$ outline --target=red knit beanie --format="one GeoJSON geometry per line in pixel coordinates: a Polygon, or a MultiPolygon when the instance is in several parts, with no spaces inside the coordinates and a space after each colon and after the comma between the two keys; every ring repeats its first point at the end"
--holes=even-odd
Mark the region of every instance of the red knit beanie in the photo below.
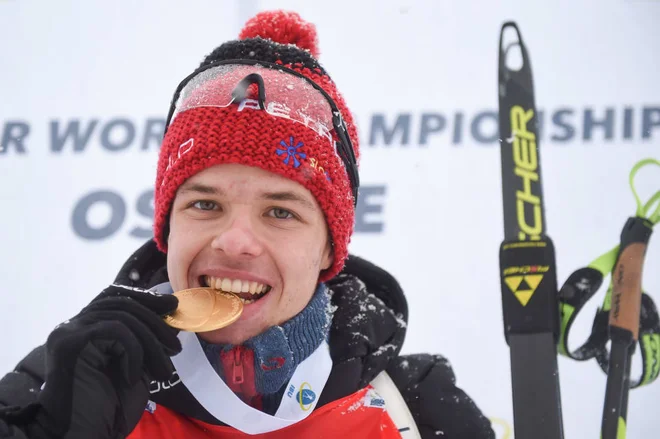
{"type": "MultiPolygon", "coordinates": [[[[355,198],[348,171],[333,144],[340,141],[338,133],[332,129],[324,137],[308,126],[283,117],[276,117],[265,111],[247,111],[236,104],[222,107],[199,105],[176,113],[167,128],[160,151],[155,186],[154,238],[160,250],[166,253],[170,209],[177,190],[184,181],[202,170],[218,164],[235,163],[258,167],[293,180],[307,188],[317,200],[324,213],[331,237],[334,257],[333,265],[321,274],[320,281],[326,281],[340,272],[348,255],[348,247],[354,227],[355,198]]],[[[351,114],[332,80],[316,59],[318,52],[315,25],[305,22],[297,13],[276,11],[259,13],[245,24],[238,40],[227,42],[217,48],[201,63],[200,68],[224,60],[249,60],[277,64],[301,74],[322,88],[332,100],[341,114],[357,161],[360,157],[357,131],[351,114]]]]}

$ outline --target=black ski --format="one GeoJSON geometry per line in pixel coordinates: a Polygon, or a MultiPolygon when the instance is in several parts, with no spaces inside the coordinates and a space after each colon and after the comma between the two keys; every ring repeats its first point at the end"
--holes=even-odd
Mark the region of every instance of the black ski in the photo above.
{"type": "Polygon", "coordinates": [[[519,439],[563,439],[563,428],[557,358],[557,342],[559,334],[559,308],[554,249],[551,239],[547,236],[543,198],[536,109],[535,105],[531,65],[517,25],[511,21],[503,24],[500,35],[499,56],[499,118],[501,154],[504,227],[504,240],[500,247],[500,267],[504,330],[510,353],[515,437],[519,439]],[[508,49],[519,46],[523,63],[519,70],[508,69],[506,61],[508,49]],[[515,29],[518,41],[507,47],[503,47],[504,35],[507,28],[515,29]]]}

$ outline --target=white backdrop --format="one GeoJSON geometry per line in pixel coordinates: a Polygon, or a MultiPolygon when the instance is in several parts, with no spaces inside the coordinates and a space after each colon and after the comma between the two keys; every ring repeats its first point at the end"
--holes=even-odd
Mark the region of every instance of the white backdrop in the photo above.
{"type": "MultiPolygon", "coordinates": [[[[158,149],[157,134],[175,87],[217,44],[236,37],[245,20],[260,9],[291,8],[318,26],[322,62],[340,87],[357,118],[361,135],[363,198],[370,206],[351,245],[352,252],[373,260],[396,275],[407,293],[411,319],[404,353],[428,351],[446,354],[456,371],[458,382],[496,423],[499,438],[505,438],[505,424],[512,425],[509,356],[502,329],[498,253],[503,233],[497,124],[497,51],[500,26],[506,20],[516,20],[530,51],[539,109],[543,111],[542,155],[548,229],[556,245],[559,281],[617,243],[622,225],[635,208],[626,178],[634,162],[646,157],[660,158],[660,25],[660,1],[627,0],[530,2],[520,1],[266,1],[169,1],[115,2],[0,0],[0,134],[3,150],[0,154],[0,246],[2,331],[0,335],[0,372],[8,372],[31,348],[42,342],[57,323],[71,316],[108,284],[128,255],[150,235],[150,200],[158,149]],[[80,201],[89,195],[97,200],[85,214],[80,201]]],[[[566,438],[598,438],[606,378],[594,361],[580,363],[559,359],[566,438]]],[[[656,435],[660,383],[630,393],[628,438],[647,438],[656,435]]],[[[660,302],[660,238],[652,236],[646,262],[644,286],[660,302]]],[[[638,188],[645,199],[660,187],[657,169],[641,171],[638,188]]],[[[578,322],[572,347],[586,338],[601,291],[578,322]]]]}

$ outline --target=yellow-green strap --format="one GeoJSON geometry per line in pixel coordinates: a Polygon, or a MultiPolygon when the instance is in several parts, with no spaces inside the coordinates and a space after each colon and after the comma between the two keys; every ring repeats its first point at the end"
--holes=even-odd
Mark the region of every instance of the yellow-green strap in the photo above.
{"type": "Polygon", "coordinates": [[[600,256],[591,262],[587,267],[595,269],[602,273],[604,277],[610,274],[614,267],[618,253],[619,249],[619,244],[609,251],[600,256]]]}
{"type": "Polygon", "coordinates": [[[644,166],[652,164],[660,166],[660,161],[652,158],[648,158],[640,161],[634,165],[629,175],[629,182],[637,207],[636,215],[640,217],[647,218],[654,226],[660,219],[660,203],[658,205],[653,213],[649,214],[649,211],[652,205],[660,199],[660,191],[656,192],[647,203],[643,205],[634,186],[634,178],[638,171],[644,166]]]}

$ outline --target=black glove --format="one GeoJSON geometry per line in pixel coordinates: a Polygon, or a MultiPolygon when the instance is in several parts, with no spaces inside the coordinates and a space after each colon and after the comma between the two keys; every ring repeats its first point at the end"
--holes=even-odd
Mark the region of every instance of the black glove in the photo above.
{"type": "Polygon", "coordinates": [[[162,317],[176,309],[179,300],[173,295],[162,295],[134,288],[112,285],[106,289],[74,318],[58,326],[49,336],[47,342],[47,364],[46,383],[38,398],[38,406],[34,420],[28,425],[29,438],[124,438],[134,429],[143,414],[149,395],[149,384],[152,379],[162,381],[169,379],[174,371],[170,358],[181,351],[181,345],[177,337],[178,331],[165,323],[162,317]]]}

